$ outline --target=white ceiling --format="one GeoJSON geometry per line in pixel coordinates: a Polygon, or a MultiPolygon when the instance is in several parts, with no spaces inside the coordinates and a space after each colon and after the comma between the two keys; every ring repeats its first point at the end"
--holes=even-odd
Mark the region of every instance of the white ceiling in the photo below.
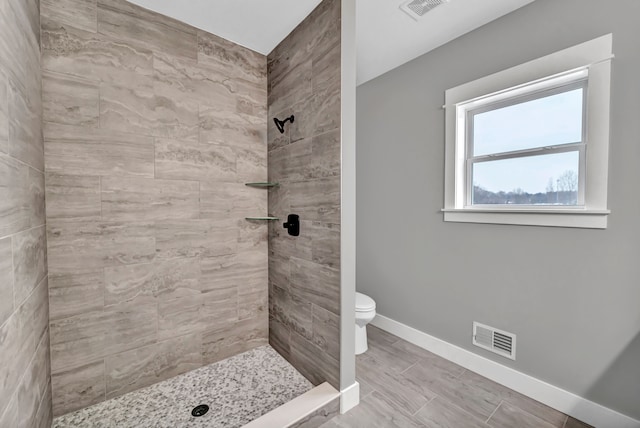
{"type": "MultiPolygon", "coordinates": [[[[357,52],[358,84],[368,81],[497,18],[523,6],[535,0],[452,0],[432,10],[416,22],[398,8],[405,0],[357,0],[357,52]]],[[[321,0],[191,0],[187,1],[165,0],[128,0],[146,8],[177,19],[267,55],[282,40],[317,6],[321,0]]]]}
{"type": "Polygon", "coordinates": [[[127,0],[130,2],[189,24],[195,27],[217,35],[263,54],[269,54],[322,0],[127,0]]]}
{"type": "Polygon", "coordinates": [[[433,9],[416,21],[398,8],[405,0],[357,0],[357,76],[358,84],[368,81],[446,43],[531,2],[534,0],[452,0],[433,9]]]}

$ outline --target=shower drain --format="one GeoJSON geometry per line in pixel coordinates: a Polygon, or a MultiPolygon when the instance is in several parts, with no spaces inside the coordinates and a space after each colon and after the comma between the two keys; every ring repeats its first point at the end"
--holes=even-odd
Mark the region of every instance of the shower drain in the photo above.
{"type": "Polygon", "coordinates": [[[209,408],[209,406],[204,404],[202,404],[193,408],[192,413],[191,411],[192,416],[196,417],[200,417],[204,415],[208,412],[209,408]]]}

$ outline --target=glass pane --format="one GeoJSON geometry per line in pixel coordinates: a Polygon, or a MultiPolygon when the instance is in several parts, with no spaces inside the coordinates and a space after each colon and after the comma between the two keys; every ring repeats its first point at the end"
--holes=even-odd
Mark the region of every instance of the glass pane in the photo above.
{"type": "Polygon", "coordinates": [[[578,142],[582,140],[583,96],[583,89],[579,88],[565,92],[481,113],[475,115],[473,120],[474,156],[562,144],[578,142]]]}
{"type": "Polygon", "coordinates": [[[473,167],[473,183],[472,204],[509,204],[532,205],[577,205],[579,160],[579,151],[567,152],[475,163],[473,167]]]}

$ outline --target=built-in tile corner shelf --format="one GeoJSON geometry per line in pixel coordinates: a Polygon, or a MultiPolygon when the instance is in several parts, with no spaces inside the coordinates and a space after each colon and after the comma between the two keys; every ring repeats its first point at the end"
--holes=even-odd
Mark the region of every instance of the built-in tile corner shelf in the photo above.
{"type": "Polygon", "coordinates": [[[249,183],[245,183],[246,186],[253,187],[268,188],[275,187],[279,186],[279,183],[275,182],[251,182],[249,183]]]}
{"type": "Polygon", "coordinates": [[[245,220],[252,221],[276,221],[281,220],[277,217],[245,217],[245,220]]]}

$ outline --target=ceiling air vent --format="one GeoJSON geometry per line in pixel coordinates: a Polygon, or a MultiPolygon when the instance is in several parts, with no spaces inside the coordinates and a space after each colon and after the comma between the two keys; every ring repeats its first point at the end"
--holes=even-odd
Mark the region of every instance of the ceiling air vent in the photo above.
{"type": "Polygon", "coordinates": [[[403,2],[400,6],[401,11],[402,10],[415,20],[417,20],[423,16],[428,12],[434,8],[440,5],[449,1],[450,0],[411,0],[403,2]]]}
{"type": "Polygon", "coordinates": [[[516,342],[516,338],[515,334],[510,333],[503,331],[475,322],[473,324],[473,344],[480,347],[488,350],[505,357],[515,360],[516,342]]]}

